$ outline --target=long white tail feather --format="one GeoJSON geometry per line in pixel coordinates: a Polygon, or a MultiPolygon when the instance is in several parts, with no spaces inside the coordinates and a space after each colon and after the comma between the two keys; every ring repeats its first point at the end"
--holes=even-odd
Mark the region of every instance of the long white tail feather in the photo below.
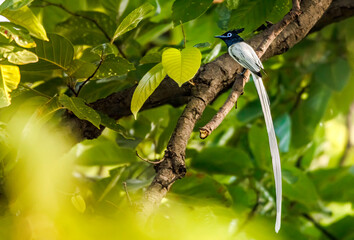
{"type": "Polygon", "coordinates": [[[275,231],[278,232],[280,228],[281,222],[282,193],[282,183],[281,164],[279,151],[276,137],[272,119],[270,108],[268,95],[265,88],[263,84],[262,78],[253,73],[251,73],[258,93],[261,104],[264,117],[268,134],[270,149],[272,160],[273,169],[275,182],[276,192],[276,216],[275,231]]]}

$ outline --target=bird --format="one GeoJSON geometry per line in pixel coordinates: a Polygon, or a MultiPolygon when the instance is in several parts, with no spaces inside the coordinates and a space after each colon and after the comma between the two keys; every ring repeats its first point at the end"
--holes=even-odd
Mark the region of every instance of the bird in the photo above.
{"type": "Polygon", "coordinates": [[[282,193],[282,184],[281,163],[278,145],[276,137],[271,114],[269,98],[263,83],[261,71],[264,71],[263,64],[252,47],[245,42],[243,38],[238,35],[244,31],[244,28],[233,30],[227,32],[222,35],[214,36],[223,40],[226,44],[228,48],[228,52],[230,56],[244,68],[243,75],[247,68],[251,73],[254,82],[259,96],[268,134],[269,143],[272,161],[276,193],[276,213],[275,232],[280,231],[281,221],[282,193]]]}

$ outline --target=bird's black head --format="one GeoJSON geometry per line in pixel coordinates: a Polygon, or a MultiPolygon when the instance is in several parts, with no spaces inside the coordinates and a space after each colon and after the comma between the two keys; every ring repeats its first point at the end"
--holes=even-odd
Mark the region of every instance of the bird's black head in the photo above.
{"type": "Polygon", "coordinates": [[[223,40],[227,45],[228,47],[235,43],[244,41],[238,34],[243,32],[244,30],[244,28],[242,28],[240,29],[232,30],[227,32],[222,35],[219,36],[215,36],[215,38],[219,38],[223,40]]]}

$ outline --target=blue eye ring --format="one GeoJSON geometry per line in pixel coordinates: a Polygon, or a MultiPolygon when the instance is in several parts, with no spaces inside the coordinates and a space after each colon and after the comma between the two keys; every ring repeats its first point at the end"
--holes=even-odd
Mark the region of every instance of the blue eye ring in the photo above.
{"type": "Polygon", "coordinates": [[[232,33],[229,32],[227,35],[227,37],[232,37],[232,33]]]}

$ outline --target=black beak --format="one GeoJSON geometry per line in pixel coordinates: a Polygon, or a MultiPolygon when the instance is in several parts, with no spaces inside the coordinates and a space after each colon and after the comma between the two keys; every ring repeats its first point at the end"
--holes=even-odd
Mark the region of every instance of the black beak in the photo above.
{"type": "Polygon", "coordinates": [[[213,37],[218,38],[222,39],[227,38],[227,36],[219,35],[213,37]]]}

